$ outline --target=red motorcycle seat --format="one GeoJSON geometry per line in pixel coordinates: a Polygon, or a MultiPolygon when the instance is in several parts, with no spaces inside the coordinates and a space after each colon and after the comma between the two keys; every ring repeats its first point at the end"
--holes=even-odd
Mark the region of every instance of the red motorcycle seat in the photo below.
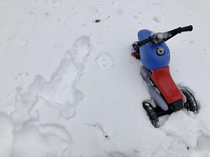
{"type": "Polygon", "coordinates": [[[170,74],[169,66],[156,70],[154,70],[151,75],[151,78],[160,91],[163,96],[167,102],[169,104],[178,100],[183,99],[183,95],[182,94],[174,82],[170,74]]]}

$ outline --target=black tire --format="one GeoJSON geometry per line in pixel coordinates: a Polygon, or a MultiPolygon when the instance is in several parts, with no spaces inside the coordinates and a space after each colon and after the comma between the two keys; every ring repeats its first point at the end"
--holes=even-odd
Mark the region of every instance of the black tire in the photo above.
{"type": "Polygon", "coordinates": [[[150,121],[155,128],[158,128],[159,126],[159,119],[153,107],[149,102],[145,101],[142,103],[143,107],[147,113],[148,117],[149,115],[150,121]]]}
{"type": "Polygon", "coordinates": [[[195,97],[193,95],[189,90],[185,89],[181,89],[181,92],[186,96],[187,100],[187,101],[184,105],[184,107],[188,110],[192,111],[193,113],[197,113],[198,107],[195,97]]]}

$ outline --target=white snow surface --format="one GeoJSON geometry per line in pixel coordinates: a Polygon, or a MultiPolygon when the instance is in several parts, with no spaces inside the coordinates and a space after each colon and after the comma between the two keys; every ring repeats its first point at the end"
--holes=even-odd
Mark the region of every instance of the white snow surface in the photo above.
{"type": "Polygon", "coordinates": [[[152,0],[148,1],[140,0],[32,0],[1,0],[0,5],[0,144],[0,157],[210,157],[210,108],[209,104],[210,74],[210,34],[209,30],[210,22],[210,0],[179,0],[175,1],[161,0],[152,0]],[[173,79],[179,86],[190,88],[193,92],[199,104],[199,113],[195,115],[185,110],[180,111],[161,118],[161,128],[153,128],[142,106],[141,102],[150,98],[147,89],[140,75],[140,68],[142,63],[131,56],[132,43],[137,40],[137,32],[142,29],[148,29],[158,33],[193,24],[194,30],[189,33],[183,33],[166,42],[171,51],[170,71],[173,79]]]}

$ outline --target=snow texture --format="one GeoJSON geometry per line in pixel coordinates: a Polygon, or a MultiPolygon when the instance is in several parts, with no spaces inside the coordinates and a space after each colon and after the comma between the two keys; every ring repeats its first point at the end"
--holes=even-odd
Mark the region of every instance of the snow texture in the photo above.
{"type": "Polygon", "coordinates": [[[197,0],[173,1],[161,0],[157,1],[129,0],[115,1],[111,0],[105,1],[89,0],[85,1],[77,0],[47,0],[43,1],[37,0],[26,1],[22,0],[15,1],[9,0],[0,2],[0,117],[0,157],[166,157],[210,157],[210,121],[209,92],[208,94],[210,75],[210,47],[209,43],[210,37],[209,29],[210,7],[209,1],[205,0],[195,1],[197,0]],[[161,127],[157,129],[152,126],[141,104],[145,100],[150,99],[147,89],[139,73],[142,63],[131,56],[132,43],[136,41],[138,31],[142,29],[148,29],[154,32],[162,32],[185,26],[192,24],[194,28],[193,32],[183,33],[166,42],[171,52],[170,72],[178,87],[190,89],[197,99],[199,106],[199,111],[196,115],[184,110],[160,118],[161,127]]]}

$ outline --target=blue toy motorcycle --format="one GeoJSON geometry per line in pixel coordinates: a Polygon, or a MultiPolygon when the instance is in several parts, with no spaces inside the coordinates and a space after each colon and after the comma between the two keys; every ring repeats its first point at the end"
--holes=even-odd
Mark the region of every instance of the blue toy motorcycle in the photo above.
{"type": "Polygon", "coordinates": [[[195,113],[197,112],[197,103],[193,95],[189,90],[185,89],[179,89],[174,82],[170,74],[169,68],[170,56],[170,51],[168,47],[165,43],[168,40],[179,33],[187,31],[192,31],[193,27],[191,25],[186,27],[181,28],[181,27],[167,32],[161,33],[154,33],[148,30],[140,30],[138,33],[138,41],[132,45],[134,50],[132,56],[137,58],[141,60],[142,64],[141,70],[141,74],[148,87],[149,92],[151,96],[155,103],[155,107],[148,101],[143,101],[142,104],[149,117],[151,122],[154,127],[159,127],[159,117],[165,115],[178,111],[184,108],[191,111],[195,113]]]}

